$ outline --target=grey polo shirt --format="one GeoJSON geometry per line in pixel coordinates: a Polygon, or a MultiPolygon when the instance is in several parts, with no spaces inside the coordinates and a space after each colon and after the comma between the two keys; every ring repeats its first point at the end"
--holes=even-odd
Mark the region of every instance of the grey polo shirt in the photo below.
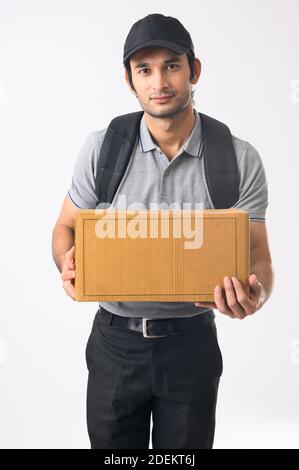
{"type": "MultiPolygon", "coordinates": [[[[208,192],[203,168],[201,120],[199,114],[195,112],[196,120],[188,139],[170,162],[153,140],[143,115],[140,124],[140,138],[136,142],[133,152],[125,173],[112,202],[111,207],[126,210],[145,209],[149,210],[173,208],[178,209],[189,208],[197,208],[197,203],[202,204],[204,209],[210,209],[214,208],[208,192]]],[[[236,153],[240,176],[239,201],[233,206],[248,211],[251,221],[265,222],[265,217],[268,200],[267,181],[262,161],[256,149],[249,143],[233,136],[233,145],[236,153]]],[[[79,153],[75,164],[68,196],[75,206],[84,209],[100,208],[95,191],[95,181],[97,165],[102,143],[107,129],[99,131],[93,131],[87,137],[79,153]]],[[[189,317],[207,311],[206,307],[195,307],[194,302],[99,302],[100,306],[113,313],[123,316],[152,318],[189,317]]]]}

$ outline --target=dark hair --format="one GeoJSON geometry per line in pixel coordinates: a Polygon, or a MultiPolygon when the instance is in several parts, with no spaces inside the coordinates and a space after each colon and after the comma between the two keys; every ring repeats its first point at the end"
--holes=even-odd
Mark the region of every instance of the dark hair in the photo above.
{"type": "MultiPolygon", "coordinates": [[[[188,60],[190,71],[190,76],[189,80],[191,80],[194,78],[195,70],[195,57],[192,51],[190,49],[186,54],[188,60]]],[[[130,85],[134,91],[134,85],[133,85],[131,68],[130,63],[130,58],[125,61],[124,65],[126,69],[128,74],[128,78],[130,85]]],[[[192,99],[194,94],[194,89],[192,92],[192,99]]]]}

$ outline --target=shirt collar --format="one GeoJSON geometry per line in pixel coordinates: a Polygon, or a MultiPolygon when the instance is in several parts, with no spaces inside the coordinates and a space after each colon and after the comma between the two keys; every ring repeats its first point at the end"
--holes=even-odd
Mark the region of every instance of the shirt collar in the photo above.
{"type": "MultiPolygon", "coordinates": [[[[200,116],[198,112],[194,109],[195,117],[195,123],[190,135],[186,142],[183,145],[180,150],[180,154],[184,152],[192,156],[201,157],[200,147],[201,149],[202,129],[200,116]]],[[[140,140],[139,138],[140,150],[144,153],[157,149],[158,147],[153,140],[149,130],[146,123],[144,113],[140,123],[140,140]]]]}

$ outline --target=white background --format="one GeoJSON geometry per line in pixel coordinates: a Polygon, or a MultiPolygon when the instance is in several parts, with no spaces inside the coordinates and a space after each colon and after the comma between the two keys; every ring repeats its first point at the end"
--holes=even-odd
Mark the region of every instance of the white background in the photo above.
{"type": "Polygon", "coordinates": [[[248,141],[257,148],[264,162],[269,186],[268,232],[276,278],[274,294],[261,311],[244,321],[232,320],[217,313],[218,334],[224,360],[224,370],[219,392],[214,448],[293,448],[299,445],[299,397],[298,242],[298,174],[299,72],[298,55],[299,33],[299,0],[219,0],[128,2],[89,0],[16,1],[0,0],[0,150],[1,160],[0,183],[1,218],[0,369],[0,448],[89,448],[85,414],[87,375],[85,360],[85,346],[97,307],[96,303],[76,303],[66,296],[62,288],[59,273],[51,258],[51,233],[70,183],[75,159],[89,131],[106,128],[113,116],[139,110],[138,101],[129,91],[125,82],[122,61],[123,43],[133,23],[150,13],[161,13],[177,17],[189,31],[193,39],[196,55],[203,63],[202,77],[195,88],[195,108],[228,124],[233,134],[248,141]]]}

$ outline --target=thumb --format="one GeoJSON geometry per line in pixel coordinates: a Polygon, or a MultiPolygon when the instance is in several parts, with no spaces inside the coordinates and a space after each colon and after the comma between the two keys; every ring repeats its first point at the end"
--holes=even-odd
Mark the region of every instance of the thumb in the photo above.
{"type": "Polygon", "coordinates": [[[249,278],[249,282],[251,289],[252,289],[256,292],[257,292],[258,294],[261,289],[261,284],[258,280],[256,275],[255,274],[251,274],[249,278]]]}
{"type": "Polygon", "coordinates": [[[252,284],[252,286],[258,282],[256,274],[251,274],[249,278],[249,282],[251,286],[252,284]]]}
{"type": "Polygon", "coordinates": [[[72,268],[74,263],[75,247],[74,245],[70,250],[67,251],[66,255],[66,259],[70,268],[72,268]]]}

